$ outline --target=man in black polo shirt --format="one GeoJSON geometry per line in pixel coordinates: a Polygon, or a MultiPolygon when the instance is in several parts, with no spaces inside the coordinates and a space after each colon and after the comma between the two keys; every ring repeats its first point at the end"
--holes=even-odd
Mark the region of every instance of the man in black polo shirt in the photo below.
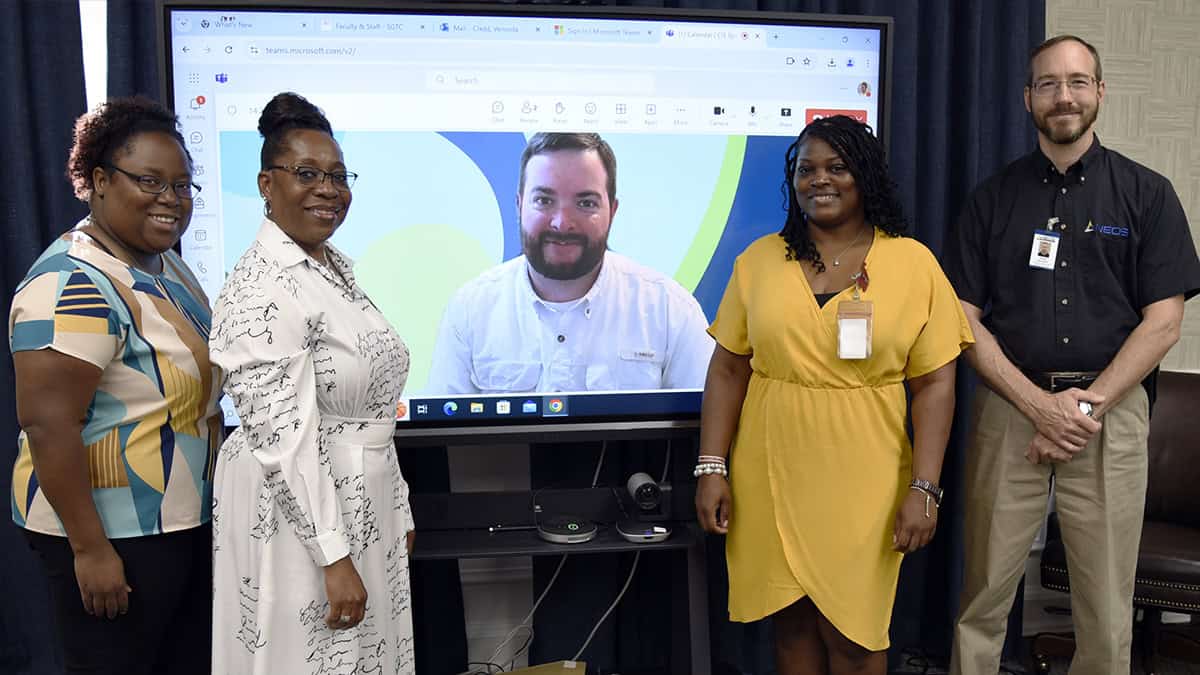
{"type": "Polygon", "coordinates": [[[951,666],[954,675],[997,675],[1007,618],[1031,545],[1044,519],[1051,476],[1069,563],[1076,645],[1071,675],[1129,674],[1133,584],[1146,490],[1149,383],[1142,384],[1179,337],[1185,299],[1200,291],[1200,266],[1182,207],[1168,179],[1100,145],[1092,128],[1105,92],[1097,50],[1078,37],[1060,35],[1033,50],[1024,98],[1038,132],[1038,148],[983,183],[972,195],[946,249],[946,270],[960,297],[978,343],[965,354],[985,384],[977,389],[966,475],[966,568],[951,666]]]}

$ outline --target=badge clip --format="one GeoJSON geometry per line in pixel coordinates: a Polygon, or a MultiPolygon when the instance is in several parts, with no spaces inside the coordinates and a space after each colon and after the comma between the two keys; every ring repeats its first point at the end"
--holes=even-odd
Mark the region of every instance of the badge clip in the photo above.
{"type": "Polygon", "coordinates": [[[873,319],[873,301],[863,300],[861,294],[866,291],[869,285],[865,262],[861,271],[851,276],[854,284],[853,289],[852,300],[838,302],[838,357],[846,360],[859,360],[868,358],[871,354],[873,319]]]}

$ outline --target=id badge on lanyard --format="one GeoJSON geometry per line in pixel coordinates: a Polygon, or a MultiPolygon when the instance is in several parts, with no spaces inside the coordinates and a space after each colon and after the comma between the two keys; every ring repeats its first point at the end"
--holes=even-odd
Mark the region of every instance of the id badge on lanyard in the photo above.
{"type": "Polygon", "coordinates": [[[838,357],[845,360],[860,360],[868,358],[871,354],[873,319],[873,301],[861,299],[861,292],[866,290],[869,280],[864,262],[862,270],[853,276],[854,284],[853,299],[840,301],[838,305],[838,357]]]}
{"type": "Polygon", "coordinates": [[[1061,241],[1060,235],[1053,231],[1053,227],[1059,220],[1056,216],[1047,221],[1046,229],[1039,229],[1034,231],[1029,260],[1029,267],[1036,269],[1054,270],[1056,262],[1058,249],[1061,241]]]}

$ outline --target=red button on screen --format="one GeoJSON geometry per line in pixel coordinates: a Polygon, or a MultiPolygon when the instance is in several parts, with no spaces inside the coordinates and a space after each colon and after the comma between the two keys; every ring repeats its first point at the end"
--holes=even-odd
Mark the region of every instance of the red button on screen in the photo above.
{"type": "Polygon", "coordinates": [[[806,109],[806,124],[813,122],[814,120],[837,115],[846,115],[862,123],[867,123],[867,111],[859,109],[811,109],[806,109]]]}

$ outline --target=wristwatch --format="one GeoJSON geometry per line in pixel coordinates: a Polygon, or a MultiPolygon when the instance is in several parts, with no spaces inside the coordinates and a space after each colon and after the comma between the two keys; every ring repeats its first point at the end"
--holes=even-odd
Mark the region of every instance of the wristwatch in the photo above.
{"type": "Polygon", "coordinates": [[[934,500],[936,505],[940,508],[944,493],[943,489],[930,481],[918,478],[914,478],[909,485],[910,488],[917,489],[931,496],[934,500]]]}

